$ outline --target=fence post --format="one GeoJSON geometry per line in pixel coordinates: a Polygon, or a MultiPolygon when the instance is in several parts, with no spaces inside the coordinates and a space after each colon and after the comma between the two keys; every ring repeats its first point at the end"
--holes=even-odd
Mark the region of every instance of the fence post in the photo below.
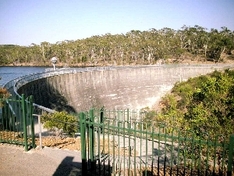
{"type": "Polygon", "coordinates": [[[33,97],[32,94],[29,98],[29,105],[30,115],[29,113],[30,117],[30,121],[31,119],[30,124],[31,122],[30,126],[31,125],[32,141],[32,146],[34,149],[36,145],[35,144],[35,134],[34,125],[33,110],[33,97]]]}
{"type": "Polygon", "coordinates": [[[102,127],[104,120],[104,106],[103,106],[100,111],[100,118],[99,123],[101,124],[100,129],[102,135],[103,129],[103,125],[102,127]]]}
{"type": "Polygon", "coordinates": [[[26,106],[25,97],[23,93],[22,95],[21,104],[22,110],[23,124],[23,134],[25,147],[25,151],[28,151],[28,147],[27,134],[27,126],[26,111],[26,106]]]}
{"type": "Polygon", "coordinates": [[[94,121],[94,111],[92,108],[89,112],[90,117],[89,118],[89,135],[90,147],[89,145],[90,153],[91,167],[91,171],[95,171],[96,169],[96,162],[94,158],[94,123],[93,125],[94,121]]]}
{"type": "Polygon", "coordinates": [[[5,101],[3,101],[2,115],[2,118],[3,130],[6,130],[7,128],[7,116],[6,112],[7,110],[7,106],[5,101]]]}
{"type": "Polygon", "coordinates": [[[11,130],[10,127],[10,119],[9,121],[10,117],[10,113],[9,110],[10,112],[9,105],[8,101],[4,101],[2,112],[3,111],[2,113],[3,117],[2,116],[3,120],[3,124],[4,130],[11,130]]]}
{"type": "Polygon", "coordinates": [[[86,126],[85,115],[82,111],[79,115],[80,119],[80,127],[81,143],[81,147],[82,163],[82,176],[86,176],[87,174],[87,164],[86,149],[86,138],[85,140],[86,134],[86,126]]]}
{"type": "Polygon", "coordinates": [[[231,176],[232,174],[232,168],[233,164],[234,160],[233,162],[234,152],[234,135],[233,133],[230,137],[229,143],[229,147],[228,160],[228,165],[227,176],[231,176]]]}

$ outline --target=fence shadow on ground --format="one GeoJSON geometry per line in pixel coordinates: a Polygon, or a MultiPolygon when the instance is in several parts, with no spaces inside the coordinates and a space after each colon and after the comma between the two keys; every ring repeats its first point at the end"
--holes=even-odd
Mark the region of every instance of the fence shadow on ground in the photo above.
{"type": "Polygon", "coordinates": [[[74,157],[72,156],[66,156],[61,162],[54,173],[53,176],[79,176],[83,175],[87,176],[100,175],[111,176],[112,171],[112,167],[108,165],[100,165],[97,160],[95,163],[91,163],[89,160],[85,165],[86,168],[87,166],[87,169],[84,169],[84,162],[82,167],[82,162],[75,162],[73,161],[74,157]],[[83,167],[83,172],[82,173],[82,169],[83,167]]]}
{"type": "Polygon", "coordinates": [[[60,164],[54,173],[53,176],[62,176],[60,175],[65,176],[78,176],[82,175],[82,169],[81,171],[82,164],[79,162],[73,162],[74,157],[70,156],[66,156],[60,164]]]}

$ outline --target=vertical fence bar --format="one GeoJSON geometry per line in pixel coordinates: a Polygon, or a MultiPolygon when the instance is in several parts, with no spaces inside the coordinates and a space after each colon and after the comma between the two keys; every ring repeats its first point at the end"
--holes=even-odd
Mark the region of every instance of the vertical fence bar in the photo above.
{"type": "Polygon", "coordinates": [[[231,176],[232,174],[232,170],[233,172],[232,168],[234,163],[233,164],[234,160],[233,162],[234,152],[234,135],[233,133],[230,137],[229,143],[229,147],[228,160],[228,165],[227,176],[231,176]]]}
{"type": "Polygon", "coordinates": [[[184,151],[183,155],[184,161],[183,161],[184,163],[183,168],[184,166],[183,171],[183,173],[185,176],[186,172],[189,172],[190,162],[189,164],[190,160],[189,155],[190,155],[190,151],[189,151],[191,147],[191,131],[188,131],[185,136],[186,136],[184,140],[185,141],[184,146],[184,151]]]}
{"type": "Polygon", "coordinates": [[[2,109],[3,119],[3,129],[6,130],[7,128],[7,113],[8,107],[6,101],[4,101],[3,110],[2,109]]]}
{"type": "Polygon", "coordinates": [[[147,128],[148,130],[148,125],[146,122],[145,126],[146,124],[145,137],[145,169],[144,167],[145,171],[144,174],[147,176],[148,174],[148,133],[147,128]]]}
{"type": "MultiPolygon", "coordinates": [[[[117,126],[118,130],[117,128],[118,138],[118,144],[120,144],[120,129],[121,125],[120,127],[121,122],[118,120],[117,121],[117,126]]],[[[117,150],[118,154],[117,152],[118,158],[118,168],[121,168],[120,153],[120,146],[118,146],[118,152],[117,150]]]]}
{"type": "Polygon", "coordinates": [[[130,142],[131,130],[131,122],[130,118],[131,118],[129,113],[129,109],[127,109],[127,117],[128,131],[128,175],[130,175],[131,169],[131,159],[130,161],[131,153],[131,142],[130,144],[131,140],[130,142]]]}
{"type": "Polygon", "coordinates": [[[206,164],[205,169],[205,175],[208,175],[209,163],[208,164],[209,160],[209,146],[210,148],[209,143],[209,135],[206,142],[207,151],[206,149],[206,157],[205,166],[206,164]]]}
{"type": "Polygon", "coordinates": [[[161,128],[159,125],[158,130],[158,136],[157,134],[158,141],[158,145],[157,156],[158,154],[157,160],[158,158],[157,163],[157,175],[161,174],[159,173],[160,171],[160,153],[161,153],[160,149],[161,137],[160,139],[161,135],[161,130],[160,132],[161,128]]]}
{"type": "Polygon", "coordinates": [[[100,129],[102,135],[103,130],[104,116],[104,107],[102,107],[100,111],[100,126],[101,124],[100,129]]]}
{"type": "MultiPolygon", "coordinates": [[[[108,140],[107,138],[108,143],[107,145],[108,147],[107,146],[108,150],[107,151],[110,156],[111,151],[110,146],[110,141],[111,143],[110,138],[110,120],[108,120],[108,122],[107,127],[108,125],[107,130],[107,136],[108,140]]],[[[107,170],[108,172],[109,175],[111,173],[110,162],[110,157],[108,157],[108,167],[107,165],[108,168],[107,170]]],[[[105,164],[104,166],[104,171],[105,169],[105,164]]]]}
{"type": "Polygon", "coordinates": [[[136,143],[136,130],[137,132],[136,123],[137,123],[135,120],[134,125],[134,175],[136,175],[136,148],[137,150],[136,143]]]}
{"type": "Polygon", "coordinates": [[[23,131],[24,141],[25,147],[25,151],[28,151],[28,147],[27,132],[27,126],[26,111],[26,106],[25,97],[23,93],[22,95],[21,103],[22,109],[23,124],[23,129],[24,133],[23,131]]]}
{"type": "Polygon", "coordinates": [[[171,140],[172,140],[171,143],[170,151],[171,149],[170,154],[170,158],[171,156],[170,161],[170,175],[172,175],[173,164],[174,158],[174,153],[173,155],[174,149],[174,129],[172,129],[171,140]]]}
{"type": "MultiPolygon", "coordinates": [[[[225,139],[224,142],[222,144],[222,158],[225,158],[226,158],[227,151],[226,150],[228,144],[227,143],[225,139]]],[[[226,160],[222,159],[221,165],[222,173],[222,175],[225,169],[225,161],[226,160]]]]}
{"type": "Polygon", "coordinates": [[[163,140],[164,144],[164,169],[163,167],[164,174],[166,174],[167,160],[167,128],[166,130],[164,126],[164,142],[163,140]]]}
{"type": "Polygon", "coordinates": [[[8,130],[8,120],[9,112],[8,114],[9,108],[7,102],[5,102],[5,106],[4,110],[5,122],[4,120],[5,123],[4,124],[5,130],[8,130]]]}
{"type": "Polygon", "coordinates": [[[97,158],[98,166],[98,174],[100,175],[101,173],[100,164],[101,166],[100,161],[100,157],[101,153],[100,152],[100,148],[101,144],[100,137],[102,133],[103,125],[103,109],[104,108],[100,109],[100,113],[98,110],[97,112],[101,114],[98,115],[100,115],[98,120],[97,118],[98,125],[97,126],[98,129],[97,130],[97,146],[98,144],[97,149],[98,150],[97,153],[98,154],[96,160],[97,158]]]}
{"type": "Polygon", "coordinates": [[[155,142],[154,136],[155,138],[154,133],[154,125],[155,127],[154,123],[154,121],[151,126],[151,133],[152,141],[151,146],[152,144],[151,149],[152,155],[151,156],[152,160],[151,158],[151,166],[150,171],[151,169],[151,175],[155,174],[154,173],[154,153],[155,155],[154,150],[154,140],[155,142]]]}
{"type": "Polygon", "coordinates": [[[31,123],[31,131],[32,135],[31,133],[32,137],[32,146],[34,149],[36,145],[35,144],[35,134],[34,125],[33,110],[33,97],[32,94],[29,98],[29,107],[30,113],[29,111],[30,115],[29,113],[30,117],[31,123]]]}
{"type": "Polygon", "coordinates": [[[90,152],[91,168],[92,173],[94,170],[95,172],[96,167],[95,169],[96,163],[94,157],[94,141],[95,143],[94,138],[94,123],[93,125],[94,121],[94,111],[92,108],[89,112],[89,135],[90,147],[89,145],[90,152]]]}
{"type": "MultiPolygon", "coordinates": [[[[142,145],[143,131],[143,122],[140,122],[139,125],[140,136],[139,134],[140,142],[140,152],[139,157],[142,158],[142,145]]],[[[142,161],[140,161],[140,166],[139,164],[140,171],[142,168],[142,161]]]]}
{"type": "Polygon", "coordinates": [[[201,149],[202,151],[201,146],[201,139],[200,137],[198,141],[199,145],[198,150],[199,150],[198,155],[198,165],[197,174],[200,175],[201,169],[201,153],[202,153],[201,149]]]}
{"type": "Polygon", "coordinates": [[[213,175],[215,175],[216,161],[216,157],[217,149],[216,151],[217,147],[217,143],[218,137],[216,134],[214,144],[214,151],[213,156],[214,154],[213,163],[213,175]]]}
{"type": "Polygon", "coordinates": [[[2,109],[0,110],[2,110],[1,114],[2,112],[1,117],[1,121],[2,127],[1,125],[2,130],[6,129],[4,127],[4,104],[6,103],[2,102],[2,109]]]}
{"type": "MultiPolygon", "coordinates": [[[[123,154],[124,160],[123,158],[124,164],[123,162],[124,166],[124,174],[125,176],[126,165],[126,161],[125,163],[126,159],[126,153],[125,152],[126,146],[125,142],[126,138],[126,131],[125,133],[126,129],[126,127],[125,123],[126,125],[125,116],[123,113],[123,154]]],[[[120,111],[117,113],[119,114],[122,112],[120,111]]]]}
{"type": "Polygon", "coordinates": [[[181,145],[181,132],[182,131],[178,130],[178,134],[177,139],[178,141],[177,152],[178,150],[177,155],[176,168],[176,172],[177,176],[179,173],[180,159],[180,157],[181,153],[180,155],[181,149],[180,151],[181,145]]]}
{"type": "Polygon", "coordinates": [[[79,115],[80,117],[80,126],[81,142],[81,147],[82,163],[82,176],[86,176],[87,174],[87,164],[86,149],[86,138],[85,140],[86,134],[86,128],[85,115],[82,111],[79,115]]]}
{"type": "Polygon", "coordinates": [[[42,139],[41,126],[41,115],[38,115],[37,118],[38,118],[39,130],[39,144],[41,150],[42,148],[42,139]]]}
{"type": "MultiPolygon", "coordinates": [[[[16,132],[14,131],[16,131],[15,125],[16,127],[15,121],[16,123],[16,117],[15,113],[11,112],[12,124],[11,123],[12,127],[12,131],[16,132]]],[[[12,108],[13,109],[14,109],[13,105],[15,104],[15,101],[12,101],[12,106],[11,104],[12,108]]],[[[15,135],[14,134],[14,136],[15,136],[15,135]]],[[[15,138],[14,139],[15,141],[15,138]]]]}
{"type": "MultiPolygon", "coordinates": [[[[106,133],[106,129],[105,129],[107,125],[106,124],[106,118],[103,122],[102,135],[102,152],[101,153],[104,157],[105,153],[106,149],[107,151],[106,147],[107,148],[105,144],[106,142],[106,137],[105,139],[106,133]]],[[[105,172],[105,159],[102,160],[103,165],[102,167],[103,175],[105,172]]],[[[103,117],[108,116],[109,112],[108,114],[108,111],[105,110],[103,113],[104,113],[103,116],[103,117]]]]}

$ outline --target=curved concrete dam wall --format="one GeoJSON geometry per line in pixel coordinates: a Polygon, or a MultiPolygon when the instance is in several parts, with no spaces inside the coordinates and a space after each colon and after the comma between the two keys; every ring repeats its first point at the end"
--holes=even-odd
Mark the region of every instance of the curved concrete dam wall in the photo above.
{"type": "Polygon", "coordinates": [[[204,65],[194,66],[184,65],[180,66],[170,65],[165,65],[163,66],[112,67],[108,69],[92,69],[89,71],[85,71],[69,68],[70,72],[60,73],[55,75],[43,76],[43,78],[37,79],[22,85],[21,87],[19,82],[18,85],[18,93],[20,94],[24,93],[26,96],[33,95],[36,103],[55,110],[64,110],[76,112],[90,109],[91,107],[95,107],[99,108],[103,106],[107,109],[140,109],[146,107],[152,107],[164,93],[170,90],[176,82],[183,81],[191,77],[198,76],[202,74],[206,74],[216,70],[225,69],[227,65],[223,66],[215,65],[204,65]]]}

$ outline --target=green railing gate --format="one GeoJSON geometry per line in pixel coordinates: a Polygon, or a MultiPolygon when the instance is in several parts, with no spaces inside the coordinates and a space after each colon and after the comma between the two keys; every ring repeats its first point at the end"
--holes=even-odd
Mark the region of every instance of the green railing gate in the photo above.
{"type": "Polygon", "coordinates": [[[163,124],[151,122],[145,122],[141,121],[141,114],[127,110],[125,111],[107,111],[103,110],[91,110],[88,112],[83,112],[79,114],[80,118],[81,146],[82,158],[82,175],[92,175],[96,174],[101,175],[226,175],[230,176],[233,174],[234,144],[234,135],[231,135],[228,141],[223,140],[222,135],[218,135],[213,138],[208,137],[200,139],[197,135],[190,131],[182,131],[173,127],[169,127],[163,124]]]}
{"type": "Polygon", "coordinates": [[[8,143],[13,144],[24,145],[25,149],[25,151],[27,151],[31,148],[35,148],[34,122],[33,115],[32,117],[33,111],[33,103],[32,96],[31,96],[27,98],[26,99],[24,95],[19,99],[0,99],[1,104],[0,107],[0,142],[3,143],[8,143]]]}

